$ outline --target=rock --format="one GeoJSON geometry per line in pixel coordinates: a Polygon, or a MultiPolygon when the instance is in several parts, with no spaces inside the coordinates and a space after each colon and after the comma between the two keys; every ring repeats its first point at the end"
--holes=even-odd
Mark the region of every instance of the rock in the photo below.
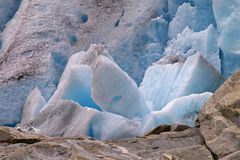
{"type": "Polygon", "coordinates": [[[133,153],[140,157],[144,159],[155,159],[172,160],[176,159],[193,160],[209,160],[213,159],[212,155],[204,145],[204,140],[200,133],[199,129],[195,128],[191,128],[181,132],[166,132],[159,135],[151,135],[134,139],[130,139],[115,141],[110,141],[114,144],[116,144],[125,148],[131,153],[133,153]]]}
{"type": "Polygon", "coordinates": [[[30,144],[41,141],[44,137],[43,136],[39,136],[35,134],[31,134],[22,132],[18,130],[8,127],[0,127],[0,143],[25,143],[30,144]]]}
{"type": "MultiPolygon", "coordinates": [[[[50,159],[64,160],[71,159],[116,159],[122,160],[127,159],[139,159],[135,155],[127,152],[126,150],[119,146],[107,144],[103,142],[90,140],[86,138],[71,138],[73,139],[67,138],[56,138],[54,139],[48,138],[37,143],[30,144],[26,144],[23,142],[19,142],[15,144],[4,144],[0,143],[0,159],[17,159],[21,160],[26,159],[37,159],[41,160],[50,159]]],[[[10,132],[9,131],[9,136],[12,136],[10,132]]]]}
{"type": "Polygon", "coordinates": [[[185,130],[191,127],[184,125],[172,125],[171,127],[171,131],[173,131],[180,132],[185,130]]]}
{"type": "Polygon", "coordinates": [[[104,159],[131,160],[155,159],[172,160],[184,159],[185,160],[213,160],[212,155],[204,145],[205,144],[198,128],[191,128],[181,132],[168,132],[157,135],[148,135],[150,136],[122,140],[104,141],[100,141],[84,137],[66,138],[58,138],[42,137],[38,135],[26,133],[20,131],[14,128],[0,127],[0,159],[17,159],[21,160],[26,159],[40,159],[38,160],[53,159],[61,160],[70,159],[90,159],[88,160],[97,159],[95,160],[104,159]],[[30,143],[27,143],[30,141],[18,141],[21,139],[33,139],[34,136],[37,140],[30,143]],[[12,139],[19,139],[12,144],[12,139]]]}
{"type": "Polygon", "coordinates": [[[159,126],[151,131],[151,133],[150,131],[147,135],[159,134],[165,132],[174,132],[172,131],[178,132],[183,131],[191,127],[183,125],[182,125],[161,125],[159,126]]]}
{"type": "Polygon", "coordinates": [[[212,157],[209,153],[209,152],[205,146],[199,145],[195,145],[197,146],[189,147],[179,148],[167,151],[163,154],[160,155],[160,157],[155,156],[154,158],[151,159],[157,158],[155,159],[172,160],[211,160],[212,158],[212,157]]]}
{"type": "Polygon", "coordinates": [[[62,139],[56,140],[57,139],[49,141],[41,142],[27,146],[27,145],[19,147],[17,145],[5,147],[6,151],[9,147],[14,149],[15,150],[11,152],[6,154],[6,152],[4,151],[0,152],[0,157],[2,157],[6,159],[37,159],[41,160],[50,159],[62,160],[73,159],[81,159],[79,160],[86,159],[90,160],[93,159],[113,159],[124,160],[139,159],[133,154],[125,152],[124,151],[121,147],[113,145],[108,145],[102,142],[96,141],[87,140],[69,139],[62,139]]]}
{"type": "Polygon", "coordinates": [[[238,151],[233,153],[228,155],[229,156],[226,156],[218,160],[235,160],[239,159],[240,155],[240,150],[238,151]]]}
{"type": "Polygon", "coordinates": [[[240,150],[240,72],[238,72],[227,80],[214,94],[208,101],[203,108],[201,112],[199,117],[200,127],[201,132],[205,140],[207,145],[212,152],[219,158],[221,158],[236,151],[240,150]]]}
{"type": "Polygon", "coordinates": [[[164,132],[168,132],[171,131],[171,125],[161,125],[157,127],[148,133],[147,135],[159,134],[164,132]]]}

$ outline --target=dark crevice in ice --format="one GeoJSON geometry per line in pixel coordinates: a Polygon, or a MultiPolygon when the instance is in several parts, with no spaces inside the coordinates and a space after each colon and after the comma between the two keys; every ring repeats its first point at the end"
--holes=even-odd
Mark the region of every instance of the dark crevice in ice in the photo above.
{"type": "Polygon", "coordinates": [[[219,55],[221,67],[221,74],[223,75],[225,71],[224,70],[225,66],[224,65],[224,54],[222,50],[220,48],[219,50],[219,55]]]}

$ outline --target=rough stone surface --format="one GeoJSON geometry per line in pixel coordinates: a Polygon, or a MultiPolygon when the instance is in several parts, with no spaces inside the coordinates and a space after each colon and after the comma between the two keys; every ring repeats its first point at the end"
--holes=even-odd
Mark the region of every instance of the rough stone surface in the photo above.
{"type": "Polygon", "coordinates": [[[240,156],[240,150],[238,151],[233,153],[218,160],[238,160],[240,156]]]}
{"type": "Polygon", "coordinates": [[[205,105],[202,110],[199,117],[200,125],[200,129],[203,136],[209,149],[219,158],[221,158],[236,151],[240,150],[240,71],[226,81],[214,94],[205,105]]]}
{"type": "Polygon", "coordinates": [[[13,128],[5,127],[0,127],[0,143],[25,143],[29,144],[41,141],[41,139],[44,139],[44,136],[40,136],[35,134],[25,133],[20,131],[13,128]]]}
{"type": "Polygon", "coordinates": [[[173,131],[178,132],[183,131],[191,127],[183,125],[182,125],[161,125],[159,126],[148,133],[147,135],[159,134],[165,132],[171,132],[173,131]]]}
{"type": "Polygon", "coordinates": [[[138,156],[143,158],[144,159],[167,159],[171,160],[175,159],[198,160],[213,159],[212,155],[211,154],[204,145],[204,141],[200,133],[199,129],[195,128],[191,128],[181,132],[166,132],[159,135],[151,135],[141,138],[132,139],[128,139],[120,141],[114,141],[111,143],[119,145],[127,149],[130,153],[134,153],[138,156]]]}
{"type": "Polygon", "coordinates": [[[186,130],[182,132],[168,132],[158,135],[152,135],[131,139],[108,141],[100,141],[84,137],[68,138],[53,138],[40,136],[22,132],[13,128],[4,127],[0,127],[0,159],[17,159],[21,160],[26,159],[40,159],[38,160],[53,159],[61,160],[70,159],[86,159],[93,160],[104,159],[108,160],[112,159],[123,160],[141,160],[145,159],[174,160],[213,160],[212,155],[204,145],[203,139],[198,129],[195,128],[186,130]]]}

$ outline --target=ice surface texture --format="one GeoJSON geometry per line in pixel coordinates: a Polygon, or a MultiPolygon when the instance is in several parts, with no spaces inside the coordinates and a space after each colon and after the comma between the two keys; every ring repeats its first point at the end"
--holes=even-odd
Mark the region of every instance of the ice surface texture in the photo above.
{"type": "MultiPolygon", "coordinates": [[[[235,0],[224,1],[220,0],[147,0],[115,1],[98,1],[78,0],[66,1],[63,5],[56,0],[33,0],[22,0],[20,8],[11,21],[4,20],[4,31],[2,35],[0,55],[0,125],[8,125],[13,126],[21,121],[22,108],[28,95],[34,88],[38,87],[47,103],[44,108],[51,106],[61,100],[71,100],[83,107],[91,108],[101,112],[110,112],[135,121],[140,117],[140,121],[152,111],[158,111],[173,100],[193,93],[198,94],[205,92],[213,92],[223,79],[213,68],[217,69],[226,78],[240,68],[239,41],[239,2],[235,0]],[[91,43],[103,44],[108,48],[109,54],[101,47],[92,47],[88,52],[78,52],[89,48],[91,43]],[[208,77],[211,84],[216,77],[216,85],[210,85],[205,82],[208,77]],[[189,59],[197,53],[201,54],[205,59],[201,57],[189,59]],[[160,59],[169,54],[171,58],[160,59]],[[107,68],[108,72],[103,72],[101,68],[107,68]],[[139,91],[136,85],[142,83],[139,91]],[[206,64],[206,60],[212,65],[206,64]],[[65,67],[67,60],[69,64],[65,67]],[[157,62],[152,66],[152,62],[157,62]],[[142,81],[145,72],[143,83],[142,81]]],[[[0,19],[5,18],[8,13],[6,9],[19,2],[2,0],[0,4],[2,13],[0,19]]],[[[11,16],[15,15],[11,10],[11,16]]]]}
{"type": "Polygon", "coordinates": [[[188,27],[185,28],[181,34],[177,34],[179,35],[174,39],[168,42],[168,46],[165,49],[165,55],[176,55],[183,60],[189,56],[194,55],[192,54],[200,53],[204,58],[208,60],[208,62],[212,64],[218,71],[221,71],[221,60],[219,55],[218,40],[218,35],[217,30],[212,26],[214,25],[210,25],[209,27],[204,30],[199,32],[195,32],[188,27]]]}
{"type": "Polygon", "coordinates": [[[207,92],[200,94],[193,94],[174,99],[174,100],[167,104],[163,109],[159,111],[155,111],[151,112],[148,116],[146,116],[143,123],[143,127],[142,131],[143,133],[147,133],[161,124],[166,124],[170,125],[175,124],[182,124],[190,126],[195,126],[195,122],[198,116],[199,111],[212,94],[213,93],[207,92]]]}
{"type": "MultiPolygon", "coordinates": [[[[114,61],[102,45],[91,45],[88,51],[75,54],[69,60],[58,87],[53,96],[45,106],[35,117],[30,119],[26,114],[22,116],[31,120],[25,125],[25,129],[52,136],[73,136],[84,135],[93,137],[104,140],[120,138],[125,138],[144,134],[160,124],[184,124],[193,126],[199,112],[204,103],[212,94],[208,92],[214,92],[217,88],[224,80],[220,73],[199,54],[195,54],[187,58],[185,62],[179,60],[177,56],[168,56],[158,61],[146,71],[144,79],[139,90],[136,84],[114,61]]],[[[32,97],[31,93],[28,99],[29,102],[38,102],[38,97],[32,97]]],[[[28,105],[23,109],[35,110],[35,105],[28,105]]]]}
{"type": "Polygon", "coordinates": [[[169,24],[169,28],[168,35],[170,39],[176,38],[177,34],[182,32],[187,26],[195,32],[197,32],[201,31],[205,29],[211,24],[215,26],[216,24],[212,8],[212,0],[192,0],[192,3],[184,3],[180,6],[178,7],[177,12],[175,16],[171,22],[169,24]]]}
{"type": "Polygon", "coordinates": [[[21,122],[22,124],[26,123],[36,116],[44,106],[46,104],[46,100],[44,98],[41,94],[41,93],[38,88],[35,88],[29,95],[27,98],[25,105],[23,106],[22,113],[22,118],[21,122]]]}
{"type": "Polygon", "coordinates": [[[18,8],[21,1],[22,0],[1,0],[0,3],[0,16],[1,14],[0,19],[0,31],[1,33],[4,29],[7,23],[14,15],[18,8]]]}
{"type": "Polygon", "coordinates": [[[240,26],[239,28],[240,20],[240,1],[236,0],[222,1],[224,0],[213,0],[213,9],[217,24],[217,27],[220,35],[219,42],[219,47],[221,48],[222,66],[223,70],[223,74],[226,78],[227,77],[231,75],[240,69],[240,26]]]}
{"type": "Polygon", "coordinates": [[[28,125],[28,129],[31,129],[40,134],[52,136],[58,136],[71,137],[84,135],[94,137],[103,140],[122,138],[128,137],[132,137],[140,134],[140,126],[136,122],[127,119],[121,116],[107,112],[101,112],[97,110],[83,107],[78,104],[71,101],[60,101],[55,104],[45,109],[32,120],[28,125]]]}
{"type": "Polygon", "coordinates": [[[92,87],[93,85],[92,96],[96,103],[100,106],[102,110],[121,115],[131,119],[135,117],[141,117],[147,114],[148,110],[145,104],[145,102],[135,82],[123,71],[114,63],[106,57],[100,56],[96,62],[93,75],[93,80],[92,87]]]}
{"type": "MultiPolygon", "coordinates": [[[[217,70],[213,67],[199,54],[196,54],[191,56],[187,59],[185,63],[179,62],[167,64],[156,64],[148,69],[145,74],[143,81],[140,87],[140,90],[146,100],[152,102],[153,106],[152,110],[159,110],[163,107],[168,103],[173,100],[180,97],[189,95],[194,93],[197,94],[205,92],[214,92],[224,81],[224,79],[217,70]]],[[[166,58],[171,58],[170,56],[166,58]]]]}
{"type": "Polygon", "coordinates": [[[123,71],[116,64],[108,53],[103,46],[99,45],[91,45],[88,51],[75,54],[71,57],[63,74],[59,85],[57,89],[47,105],[52,104],[60,99],[72,100],[79,103],[80,105],[89,107],[122,115],[128,118],[132,118],[145,115],[149,112],[135,82],[123,71]]]}

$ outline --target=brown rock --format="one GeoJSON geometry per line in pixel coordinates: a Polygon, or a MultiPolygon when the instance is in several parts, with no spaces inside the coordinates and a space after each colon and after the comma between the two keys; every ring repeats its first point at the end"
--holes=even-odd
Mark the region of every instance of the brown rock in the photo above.
{"type": "Polygon", "coordinates": [[[238,151],[233,153],[218,160],[239,160],[240,158],[240,150],[238,151]]]}
{"type": "Polygon", "coordinates": [[[109,160],[115,159],[120,160],[141,160],[145,159],[173,160],[213,160],[212,155],[204,145],[203,137],[201,135],[199,129],[191,128],[181,132],[166,132],[159,135],[152,135],[140,138],[136,138],[123,140],[105,141],[100,141],[82,137],[80,138],[61,138],[39,137],[39,136],[19,131],[14,128],[0,127],[0,135],[1,139],[0,144],[0,159],[15,159],[22,160],[26,159],[30,160],[33,159],[44,160],[49,159],[66,160],[70,159],[71,160],[94,159],[98,160],[102,159],[109,160]],[[29,144],[29,139],[39,139],[29,144]],[[16,143],[10,143],[14,141],[16,143]]]}
{"type": "Polygon", "coordinates": [[[226,81],[214,94],[205,105],[202,110],[199,117],[200,127],[201,132],[205,140],[207,145],[212,152],[219,158],[221,158],[236,151],[240,150],[240,71],[226,81]]]}
{"type": "Polygon", "coordinates": [[[4,127],[0,127],[0,159],[15,159],[22,160],[26,159],[41,160],[51,159],[62,160],[67,160],[71,159],[75,160],[82,159],[90,159],[88,160],[97,159],[117,159],[121,160],[130,159],[139,159],[133,154],[127,152],[127,150],[122,147],[115,145],[95,140],[91,140],[87,138],[60,138],[40,137],[40,136],[27,133],[24,133],[13,128],[4,127]]]}
{"type": "Polygon", "coordinates": [[[213,158],[212,156],[205,146],[200,145],[196,145],[196,146],[187,147],[179,148],[167,151],[166,151],[159,156],[161,157],[154,157],[151,159],[155,159],[172,160],[212,160],[213,158]]]}
{"type": "Polygon", "coordinates": [[[183,131],[191,127],[184,125],[160,125],[154,129],[147,134],[147,135],[158,134],[166,132],[174,132],[172,131],[178,132],[183,131]]]}
{"type": "Polygon", "coordinates": [[[190,128],[180,132],[165,132],[158,135],[155,134],[147,136],[143,138],[139,138],[131,139],[122,140],[116,141],[111,141],[109,142],[125,148],[131,153],[133,153],[140,157],[144,159],[148,159],[173,160],[178,160],[182,159],[187,160],[212,160],[213,158],[211,154],[208,150],[204,145],[204,140],[198,128],[190,128]],[[130,143],[134,141],[136,143],[130,143]]]}
{"type": "Polygon", "coordinates": [[[13,128],[7,127],[0,127],[0,143],[25,143],[30,144],[41,141],[41,139],[45,139],[44,138],[43,136],[39,136],[35,134],[28,134],[20,131],[13,128]]]}

